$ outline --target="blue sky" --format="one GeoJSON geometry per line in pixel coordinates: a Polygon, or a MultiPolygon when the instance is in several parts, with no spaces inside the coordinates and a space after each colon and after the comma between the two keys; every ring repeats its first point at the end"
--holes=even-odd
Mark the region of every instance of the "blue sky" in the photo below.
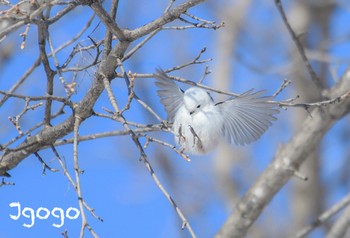
{"type": "MultiPolygon", "coordinates": [[[[155,184],[144,164],[138,160],[139,155],[131,139],[127,136],[101,139],[79,143],[79,166],[85,171],[81,178],[83,195],[86,201],[105,222],[100,222],[87,213],[89,223],[100,237],[189,237],[187,230],[181,231],[181,222],[174,210],[155,184]]],[[[187,217],[198,237],[212,237],[220,228],[232,210],[219,188],[214,168],[216,151],[206,156],[193,156],[190,164],[168,149],[152,143],[146,151],[157,176],[187,217]]],[[[63,237],[59,234],[67,228],[69,237],[79,237],[80,219],[74,220],[67,219],[61,228],[52,227],[52,223],[59,223],[58,219],[51,216],[46,220],[35,219],[33,227],[27,228],[22,225],[31,221],[22,215],[19,220],[11,220],[10,215],[18,212],[8,204],[19,202],[23,208],[27,207],[37,211],[41,206],[50,210],[57,207],[65,211],[70,207],[78,208],[76,193],[62,172],[42,174],[42,166],[32,154],[9,173],[13,176],[5,181],[14,182],[16,186],[4,186],[0,188],[0,238],[35,237],[63,237]]],[[[252,70],[247,63],[260,67],[277,68],[287,64],[289,59],[287,46],[291,43],[288,33],[284,31],[276,8],[267,1],[257,1],[248,12],[247,25],[256,27],[258,32],[273,31],[271,24],[282,29],[280,34],[276,34],[270,45],[264,45],[266,35],[262,36],[253,34],[249,29],[244,29],[240,36],[238,54],[242,57],[240,62],[233,54],[232,63],[235,69],[230,90],[234,92],[243,92],[251,88],[266,89],[269,94],[275,92],[288,73],[280,74],[267,70],[263,73],[252,70]]],[[[214,71],[216,67],[217,31],[205,29],[191,29],[186,31],[164,30],[157,35],[128,61],[124,65],[127,71],[142,73],[151,73],[158,67],[169,68],[192,60],[203,47],[208,48],[202,58],[214,58],[208,63],[189,67],[173,74],[195,81],[200,80],[206,64],[214,71]]],[[[272,159],[279,145],[287,143],[293,133],[289,119],[297,109],[292,108],[280,113],[274,126],[258,142],[240,149],[249,154],[250,162],[243,163],[246,167],[232,168],[232,178],[244,185],[239,191],[242,196],[272,159]]],[[[326,201],[329,206],[346,194],[349,185],[339,185],[339,177],[334,175],[347,163],[349,142],[342,140],[341,134],[350,121],[348,116],[337,123],[325,137],[321,151],[323,168],[322,177],[330,194],[326,201]]],[[[14,47],[14,56],[0,68],[0,90],[6,90],[29,68],[38,55],[36,40],[36,26],[31,26],[25,50],[20,50],[21,39],[18,35],[24,28],[13,33],[0,47],[14,47]]],[[[168,1],[153,0],[138,4],[133,1],[120,1],[118,18],[121,26],[132,29],[153,20],[161,14],[168,1]]],[[[80,30],[92,13],[88,7],[79,7],[51,28],[53,42],[56,47],[68,40],[80,30]]],[[[277,195],[259,220],[258,225],[270,219],[282,227],[288,225],[289,205],[289,183],[277,195]]],[[[18,134],[6,117],[16,115],[23,109],[23,101],[11,99],[0,108],[0,144],[5,143],[18,134]]],[[[165,119],[166,115],[157,97],[153,79],[139,79],[135,86],[136,93],[147,102],[165,119]]],[[[81,125],[80,135],[122,129],[121,125],[111,120],[91,117],[81,125]]],[[[40,66],[17,92],[29,95],[43,95],[46,89],[44,70],[40,66]]],[[[331,39],[337,39],[348,34],[349,10],[337,8],[331,21],[331,39]]],[[[219,10],[226,1],[203,3],[189,12],[202,18],[219,22],[227,20],[221,18],[219,10]]],[[[132,103],[132,110],[125,114],[129,120],[141,123],[157,123],[155,119],[136,103],[132,103]]],[[[78,75],[78,93],[71,98],[76,103],[93,82],[94,68],[78,75]]],[[[88,34],[97,40],[103,39],[104,29],[96,17],[91,28],[77,41],[82,45],[90,45],[88,34]]],[[[345,62],[348,58],[349,39],[330,48],[329,53],[345,62]]],[[[73,175],[73,145],[56,147],[60,155],[66,162],[69,170],[73,175]]],[[[29,128],[43,117],[43,107],[28,113],[22,120],[23,128],[29,128]]],[[[124,82],[117,78],[111,84],[123,106],[127,99],[127,92],[124,82]]],[[[50,166],[60,169],[52,151],[45,150],[38,152],[50,166]]],[[[102,107],[112,109],[105,92],[93,108],[98,112],[103,112],[102,107]]],[[[276,99],[280,100],[295,96],[292,85],[276,99]]],[[[163,132],[150,134],[173,144],[172,136],[163,132]]],[[[83,64],[92,60],[88,53],[84,53],[74,62],[83,64]]],[[[62,64],[74,45],[57,55],[62,64]]],[[[334,65],[340,74],[348,64],[341,63],[334,65]]],[[[211,86],[214,79],[212,74],[203,82],[211,86]]],[[[52,121],[58,123],[66,119],[65,114],[52,121]]],[[[61,95],[64,89],[58,86],[54,92],[61,95]]],[[[323,232],[317,231],[313,237],[321,237],[323,232]]],[[[65,79],[70,80],[71,75],[67,74],[65,79]]],[[[90,237],[89,233],[86,229],[86,237],[90,237]]]]}

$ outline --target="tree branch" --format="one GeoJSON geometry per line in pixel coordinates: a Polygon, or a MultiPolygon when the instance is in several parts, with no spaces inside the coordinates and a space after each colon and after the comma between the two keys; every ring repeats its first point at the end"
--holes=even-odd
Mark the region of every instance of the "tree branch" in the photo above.
{"type": "Polygon", "coordinates": [[[275,0],[275,3],[282,18],[293,40],[308,71],[310,75],[312,80],[318,88],[320,90],[324,89],[323,88],[321,81],[313,69],[307,57],[304,49],[298,37],[290,25],[284,11],[280,0],[275,0]]]}
{"type": "Polygon", "coordinates": [[[131,31],[126,33],[128,39],[130,40],[134,40],[146,35],[156,30],[166,24],[173,21],[178,18],[181,17],[179,16],[188,10],[188,9],[205,1],[206,0],[189,0],[171,10],[166,11],[162,16],[155,20],[143,26],[131,31]]]}
{"type": "MultiPolygon", "coordinates": [[[[350,194],[349,194],[345,197],[341,200],[341,201],[334,205],[329,209],[321,214],[316,220],[309,225],[300,230],[296,235],[291,237],[292,238],[302,238],[309,234],[312,231],[317,227],[323,224],[329,219],[341,210],[349,206],[350,202],[350,194]]],[[[333,237],[341,237],[339,236],[330,236],[333,237]]],[[[349,224],[349,217],[348,219],[347,218],[349,224]]],[[[348,210],[350,209],[345,209],[348,210]]]]}
{"type": "MultiPolygon", "coordinates": [[[[318,107],[311,111],[311,116],[306,119],[299,132],[291,139],[289,143],[279,149],[276,154],[274,159],[268,167],[237,205],[235,210],[230,216],[220,230],[216,237],[218,238],[235,237],[244,237],[251,226],[274,196],[286,183],[294,174],[292,170],[298,170],[300,166],[308,155],[321,140],[325,134],[334,123],[345,115],[350,112],[350,99],[348,98],[337,104],[330,104],[326,107],[318,107]]],[[[343,78],[328,92],[330,96],[337,97],[350,89],[350,69],[348,69],[343,78]]]]}

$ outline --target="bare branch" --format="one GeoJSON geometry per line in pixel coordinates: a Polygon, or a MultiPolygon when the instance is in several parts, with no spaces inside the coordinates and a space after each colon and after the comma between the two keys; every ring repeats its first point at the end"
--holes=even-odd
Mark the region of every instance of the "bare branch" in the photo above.
{"type": "Polygon", "coordinates": [[[187,63],[181,64],[183,65],[177,66],[163,71],[166,73],[173,72],[171,71],[176,71],[191,65],[200,64],[206,63],[212,61],[212,58],[207,59],[203,60],[199,60],[204,52],[206,51],[206,48],[203,48],[195,58],[191,61],[187,63]]]}
{"type": "MultiPolygon", "coordinates": [[[[54,85],[53,81],[55,74],[55,72],[51,69],[46,51],[46,41],[49,34],[48,31],[48,25],[44,23],[42,23],[38,28],[38,40],[40,52],[40,58],[42,63],[44,67],[47,78],[47,82],[46,93],[48,95],[53,95],[53,89],[54,85]]],[[[45,110],[44,125],[49,126],[50,125],[52,101],[49,97],[46,101],[45,110]]]]}
{"type": "Polygon", "coordinates": [[[336,97],[332,99],[322,101],[318,102],[310,103],[299,103],[281,102],[275,102],[281,107],[301,107],[308,111],[310,109],[314,107],[324,107],[333,104],[339,103],[345,100],[350,97],[350,89],[349,91],[345,93],[340,96],[336,97]]]}
{"type": "Polygon", "coordinates": [[[169,8],[170,10],[173,5],[175,1],[176,0],[169,0],[169,2],[167,6],[164,11],[164,13],[168,11],[169,11],[169,8]]]}
{"type": "MultiPolygon", "coordinates": [[[[251,226],[274,196],[290,178],[294,175],[293,170],[297,170],[308,156],[308,155],[320,141],[332,125],[339,119],[350,112],[350,99],[348,98],[336,104],[330,104],[326,109],[322,107],[314,108],[311,112],[312,117],[306,118],[299,132],[284,146],[279,149],[276,154],[274,159],[268,167],[244,196],[237,205],[236,209],[231,215],[220,230],[216,237],[220,238],[233,237],[244,237],[251,226]]],[[[350,89],[350,82],[349,78],[350,74],[345,73],[343,79],[336,84],[329,92],[330,95],[340,95],[350,89]]]]}
{"type": "Polygon", "coordinates": [[[291,82],[292,81],[288,80],[285,79],[279,89],[274,93],[272,97],[274,98],[280,94],[291,82]]]}
{"type": "Polygon", "coordinates": [[[87,22],[83,29],[79,32],[73,37],[65,43],[60,46],[49,54],[48,56],[50,57],[54,54],[56,54],[65,48],[70,45],[82,36],[87,30],[91,25],[91,24],[95,17],[95,14],[93,14],[87,22]]]}
{"type": "Polygon", "coordinates": [[[178,150],[175,146],[163,141],[157,139],[149,136],[148,135],[144,135],[142,136],[146,137],[147,141],[144,147],[147,148],[148,144],[148,142],[154,142],[160,144],[164,146],[172,149],[173,150],[188,162],[192,161],[191,160],[188,155],[184,154],[183,151],[178,150]]]}
{"type": "Polygon", "coordinates": [[[318,88],[318,89],[322,90],[324,88],[321,82],[321,81],[313,69],[307,57],[304,49],[298,37],[290,25],[284,11],[280,0],[275,0],[275,3],[282,18],[299,52],[308,71],[310,75],[312,80],[318,88]]]}
{"type": "Polygon", "coordinates": [[[133,90],[133,82],[135,79],[134,75],[130,73],[130,75],[132,79],[131,82],[127,75],[122,64],[120,59],[117,59],[117,61],[122,72],[128,88],[128,92],[129,96],[128,97],[128,101],[125,107],[121,112],[122,113],[126,110],[128,110],[130,106],[131,101],[134,99],[141,105],[149,112],[160,122],[162,122],[163,121],[157,113],[148,105],[144,102],[137,96],[133,90]]]}
{"type": "Polygon", "coordinates": [[[134,48],[129,51],[128,52],[121,60],[123,62],[128,59],[143,46],[154,36],[162,29],[156,29],[156,30],[150,33],[144,40],[137,44],[134,48]]]}
{"type": "Polygon", "coordinates": [[[59,169],[54,169],[49,166],[42,158],[39,154],[40,153],[35,152],[34,154],[38,159],[42,165],[43,167],[43,169],[42,174],[45,175],[46,175],[46,169],[47,169],[52,172],[57,172],[58,170],[59,169]]]}
{"type": "Polygon", "coordinates": [[[121,41],[125,41],[128,40],[125,33],[125,30],[121,29],[111,16],[106,12],[99,1],[94,1],[90,6],[99,17],[101,20],[109,30],[112,33],[121,41]]]}
{"type": "MultiPolygon", "coordinates": [[[[54,146],[52,145],[50,146],[54,154],[60,165],[63,170],[63,173],[71,184],[77,193],[77,190],[78,188],[72,177],[67,170],[67,168],[65,162],[63,162],[58,152],[54,146]]],[[[88,205],[85,200],[83,200],[83,204],[86,209],[87,209],[94,218],[99,220],[103,222],[103,219],[95,214],[94,209],[93,209],[90,207],[88,205]]],[[[74,139],[73,137],[72,142],[74,139]]],[[[78,141],[79,143],[79,138],[78,141]]]]}
{"type": "Polygon", "coordinates": [[[12,185],[13,186],[16,184],[12,182],[6,182],[4,178],[3,177],[0,184],[0,188],[5,185],[6,186],[12,185]]]}
{"type": "Polygon", "coordinates": [[[170,22],[171,22],[180,17],[180,15],[187,11],[190,8],[200,3],[206,1],[204,0],[190,0],[192,1],[187,1],[180,5],[176,7],[165,12],[162,16],[151,22],[143,26],[131,31],[127,33],[129,41],[130,40],[134,40],[146,35],[158,29],[162,26],[170,22]]]}
{"type": "MultiPolygon", "coordinates": [[[[112,43],[113,35],[111,31],[107,30],[106,33],[104,43],[104,56],[107,56],[110,52],[112,47],[112,43]]],[[[119,1],[120,0],[113,0],[111,5],[110,12],[110,16],[115,22],[118,7],[119,1]]]]}
{"type": "MultiPolygon", "coordinates": [[[[321,225],[323,224],[329,219],[341,210],[350,205],[350,194],[349,194],[336,204],[334,205],[329,209],[323,213],[313,222],[309,225],[303,228],[299,231],[298,231],[296,235],[291,237],[292,238],[301,238],[306,236],[316,228],[321,225]]],[[[337,236],[333,236],[331,237],[335,237],[337,236]]]]}
{"type": "Polygon", "coordinates": [[[29,101],[31,101],[27,98],[25,101],[25,105],[23,109],[17,116],[7,118],[10,120],[10,121],[16,128],[20,136],[21,135],[22,137],[23,133],[23,132],[20,125],[19,121],[25,113],[29,110],[33,110],[38,107],[43,105],[43,103],[41,102],[37,104],[29,106],[29,101]]]}
{"type": "Polygon", "coordinates": [[[4,95],[9,98],[10,97],[18,98],[21,99],[31,101],[38,101],[50,99],[56,101],[64,103],[68,105],[74,105],[70,102],[66,100],[68,99],[62,97],[50,95],[44,96],[32,96],[16,94],[8,92],[2,91],[0,89],[0,94],[4,95]]]}
{"type": "Polygon", "coordinates": [[[341,215],[335,222],[331,228],[331,229],[327,235],[327,238],[339,238],[346,237],[346,233],[349,231],[350,221],[350,207],[348,204],[347,206],[341,215]]]}
{"type": "Polygon", "coordinates": [[[143,161],[150,173],[157,186],[169,201],[172,206],[173,206],[183,223],[182,225],[182,229],[187,228],[190,233],[192,237],[196,237],[189,223],[178,206],[176,204],[172,197],[168,193],[160,182],[147,158],[147,156],[143,148],[140,143],[138,135],[130,128],[125,118],[121,113],[121,110],[120,110],[116,99],[110,86],[108,79],[104,77],[103,80],[104,85],[108,94],[109,99],[117,116],[117,120],[121,122],[126,130],[128,131],[133,141],[140,153],[140,160],[143,161]]]}
{"type": "Polygon", "coordinates": [[[1,106],[6,102],[9,97],[8,95],[10,95],[16,91],[23,83],[33,72],[40,64],[41,63],[40,59],[40,55],[39,57],[34,63],[24,74],[18,81],[17,83],[16,83],[6,92],[1,91],[0,93],[4,95],[6,95],[1,99],[0,103],[0,107],[1,106]]]}
{"type": "Polygon", "coordinates": [[[21,47],[19,48],[23,49],[25,48],[25,44],[28,33],[30,28],[30,24],[27,24],[27,26],[24,32],[19,35],[23,37],[23,39],[21,45],[21,47]]]}
{"type": "Polygon", "coordinates": [[[80,238],[84,238],[84,234],[85,228],[87,228],[93,237],[97,238],[98,236],[91,227],[88,223],[87,220],[84,208],[84,201],[81,189],[80,175],[84,172],[80,169],[78,159],[78,136],[79,124],[80,126],[82,119],[76,115],[74,125],[74,134],[73,149],[74,169],[76,184],[76,191],[78,198],[78,202],[80,210],[80,214],[82,219],[82,223],[80,233],[80,238]]]}
{"type": "Polygon", "coordinates": [[[207,75],[208,75],[212,72],[209,70],[209,66],[207,65],[205,69],[202,77],[199,81],[198,84],[202,84],[202,83],[207,75]]]}

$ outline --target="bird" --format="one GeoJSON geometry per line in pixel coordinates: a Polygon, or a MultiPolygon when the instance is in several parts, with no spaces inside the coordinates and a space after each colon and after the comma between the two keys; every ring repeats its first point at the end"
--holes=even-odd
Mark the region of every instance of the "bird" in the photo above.
{"type": "Polygon", "coordinates": [[[205,154],[212,150],[225,138],[231,143],[238,145],[246,145],[258,140],[277,118],[273,115],[279,113],[277,105],[271,102],[274,96],[262,96],[266,91],[258,91],[256,92],[252,89],[235,97],[231,97],[224,101],[215,103],[212,97],[208,91],[199,87],[191,87],[184,91],[178,87],[176,83],[161,69],[157,69],[155,76],[155,85],[158,87],[157,94],[167,113],[167,120],[173,123],[171,128],[175,138],[175,143],[181,148],[181,152],[185,151],[190,154],[205,154]]]}

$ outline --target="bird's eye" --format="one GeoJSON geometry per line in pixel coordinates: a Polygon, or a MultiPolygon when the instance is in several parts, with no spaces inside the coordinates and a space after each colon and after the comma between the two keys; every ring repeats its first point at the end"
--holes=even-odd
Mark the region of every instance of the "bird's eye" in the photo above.
{"type": "Polygon", "coordinates": [[[202,105],[197,105],[197,108],[200,108],[201,106],[202,105]]]}

